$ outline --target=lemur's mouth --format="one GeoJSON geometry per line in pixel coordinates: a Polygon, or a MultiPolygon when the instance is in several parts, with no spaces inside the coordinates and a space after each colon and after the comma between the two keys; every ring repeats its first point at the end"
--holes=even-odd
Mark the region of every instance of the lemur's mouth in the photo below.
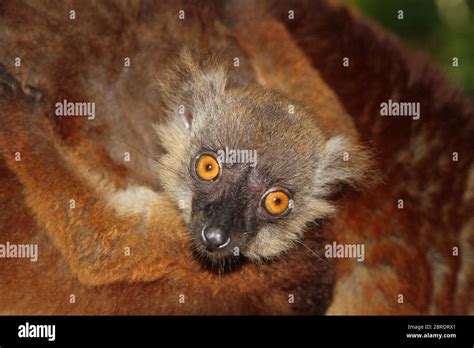
{"type": "Polygon", "coordinates": [[[212,272],[224,273],[231,272],[240,267],[246,260],[241,251],[243,245],[245,245],[244,241],[239,238],[239,236],[229,230],[216,226],[209,221],[200,226],[194,226],[192,236],[194,243],[193,251],[197,260],[207,269],[212,272]]]}
{"type": "Polygon", "coordinates": [[[204,268],[211,272],[222,274],[232,272],[241,267],[246,262],[245,259],[241,253],[239,243],[235,239],[228,235],[220,229],[214,228],[204,225],[200,233],[194,233],[194,245],[193,252],[197,260],[199,260],[204,268]]]}

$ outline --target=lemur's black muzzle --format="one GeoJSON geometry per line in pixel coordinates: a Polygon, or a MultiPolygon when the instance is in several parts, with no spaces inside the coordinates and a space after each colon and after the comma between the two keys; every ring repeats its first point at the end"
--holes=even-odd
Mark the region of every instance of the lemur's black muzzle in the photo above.
{"type": "Polygon", "coordinates": [[[216,250],[225,248],[230,242],[230,236],[226,233],[221,228],[209,226],[205,225],[202,230],[202,234],[201,236],[203,244],[210,250],[214,251],[216,250]]]}

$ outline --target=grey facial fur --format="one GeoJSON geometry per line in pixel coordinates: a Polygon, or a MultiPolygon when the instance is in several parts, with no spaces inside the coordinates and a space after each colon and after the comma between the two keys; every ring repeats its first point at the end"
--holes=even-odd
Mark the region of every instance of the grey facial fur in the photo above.
{"type": "Polygon", "coordinates": [[[178,204],[199,252],[214,260],[230,257],[237,252],[256,262],[275,257],[287,251],[302,237],[308,222],[327,217],[335,212],[334,203],[328,198],[344,184],[356,186],[365,180],[370,164],[370,155],[352,139],[342,135],[329,138],[314,120],[314,115],[302,105],[277,92],[268,90],[258,85],[240,87],[227,85],[226,70],[214,60],[198,63],[189,51],[184,50],[180,60],[160,81],[163,99],[168,109],[169,118],[166,123],[155,127],[165,153],[159,160],[157,170],[164,189],[178,204]],[[194,173],[194,159],[203,153],[216,154],[226,148],[255,150],[258,155],[258,165],[252,166],[247,164],[221,165],[219,176],[214,181],[202,181],[194,173]],[[269,216],[262,206],[262,198],[266,191],[273,188],[282,188],[289,194],[292,204],[289,212],[281,217],[269,216]],[[229,240],[225,247],[210,251],[203,244],[203,233],[210,226],[223,233],[229,240]],[[179,110],[184,104],[190,123],[189,129],[183,124],[182,115],[179,110]],[[287,109],[290,104],[295,106],[295,112],[290,114],[287,109]]]}

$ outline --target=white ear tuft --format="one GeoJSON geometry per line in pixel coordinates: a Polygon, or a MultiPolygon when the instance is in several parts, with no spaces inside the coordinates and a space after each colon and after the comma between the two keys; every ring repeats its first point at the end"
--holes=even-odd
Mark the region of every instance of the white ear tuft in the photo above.
{"type": "Polygon", "coordinates": [[[158,83],[161,99],[168,113],[174,117],[178,116],[183,127],[190,130],[193,126],[193,121],[196,115],[201,111],[205,111],[210,108],[209,104],[217,103],[220,98],[216,98],[224,93],[227,82],[226,77],[226,69],[217,54],[211,54],[205,55],[201,52],[193,51],[189,49],[182,49],[177,60],[169,63],[169,67],[162,72],[158,78],[158,83]]]}
{"type": "Polygon", "coordinates": [[[374,182],[375,174],[372,157],[367,149],[359,144],[353,143],[351,139],[341,135],[330,138],[325,144],[316,173],[315,182],[316,195],[321,196],[326,196],[334,192],[337,187],[341,185],[348,185],[357,188],[368,186],[374,182]]]}

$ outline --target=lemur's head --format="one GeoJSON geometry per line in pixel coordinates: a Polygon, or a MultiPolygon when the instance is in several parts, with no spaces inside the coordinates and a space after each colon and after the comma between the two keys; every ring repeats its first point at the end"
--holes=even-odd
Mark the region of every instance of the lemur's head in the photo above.
{"type": "Polygon", "coordinates": [[[343,136],[328,138],[313,119],[308,110],[279,93],[259,87],[229,87],[224,69],[213,61],[197,62],[189,52],[185,51],[180,62],[164,76],[161,82],[164,101],[169,111],[169,122],[156,128],[166,153],[160,158],[157,170],[165,190],[178,204],[199,252],[215,261],[241,253],[254,261],[275,257],[291,248],[295,241],[301,238],[308,222],[328,216],[335,210],[328,198],[343,184],[356,184],[364,178],[368,162],[367,153],[343,136]]]}

